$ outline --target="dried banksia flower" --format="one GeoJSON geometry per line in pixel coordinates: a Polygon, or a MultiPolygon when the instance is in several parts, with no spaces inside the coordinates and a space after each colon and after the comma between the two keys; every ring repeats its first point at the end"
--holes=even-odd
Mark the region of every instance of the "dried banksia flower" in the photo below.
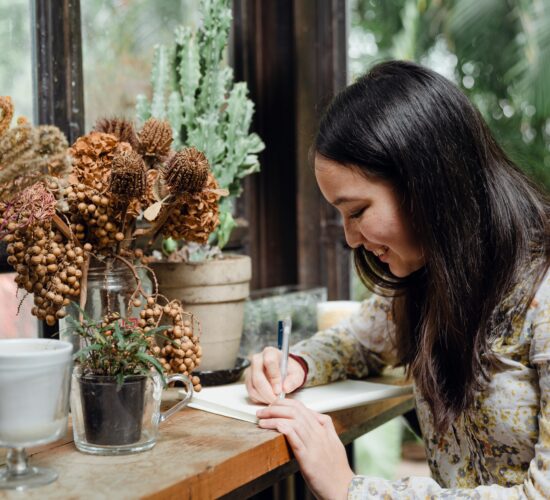
{"type": "Polygon", "coordinates": [[[133,198],[140,198],[146,194],[146,170],[144,162],[140,155],[133,151],[126,151],[116,155],[113,159],[109,190],[114,195],[123,200],[129,200],[133,198]]]}
{"type": "Polygon", "coordinates": [[[0,136],[9,128],[13,115],[14,108],[10,96],[0,96],[0,136]]]}
{"type": "Polygon", "coordinates": [[[205,186],[207,182],[209,170],[209,164],[204,153],[193,147],[189,147],[177,152],[169,161],[163,172],[164,179],[172,194],[177,195],[182,194],[187,192],[194,193],[201,191],[205,186]]]}
{"type": "Polygon", "coordinates": [[[132,122],[126,119],[114,118],[109,119],[107,118],[102,118],[96,122],[94,129],[96,131],[114,135],[120,141],[129,143],[134,149],[138,149],[139,142],[132,122]]]}
{"type": "Polygon", "coordinates": [[[139,141],[139,151],[143,156],[150,157],[155,157],[161,159],[168,155],[172,141],[172,132],[170,124],[166,121],[162,121],[152,118],[146,121],[138,135],[139,141]]]}

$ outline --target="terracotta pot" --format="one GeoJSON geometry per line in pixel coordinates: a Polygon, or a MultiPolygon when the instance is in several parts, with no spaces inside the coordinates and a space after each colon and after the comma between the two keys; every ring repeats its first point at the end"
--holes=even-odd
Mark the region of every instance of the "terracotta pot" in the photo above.
{"type": "Polygon", "coordinates": [[[199,370],[225,370],[235,366],[243,329],[244,303],[249,294],[249,284],[251,277],[251,259],[247,256],[227,254],[223,258],[203,262],[177,263],[164,262],[151,264],[158,281],[160,293],[171,299],[179,299],[186,310],[194,314],[200,322],[201,326],[200,342],[203,354],[199,370]]]}

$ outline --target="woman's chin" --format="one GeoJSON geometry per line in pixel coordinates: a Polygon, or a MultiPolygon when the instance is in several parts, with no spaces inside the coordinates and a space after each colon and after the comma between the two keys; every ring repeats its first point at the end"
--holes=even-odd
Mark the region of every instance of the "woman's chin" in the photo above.
{"type": "Polygon", "coordinates": [[[388,263],[388,268],[389,266],[390,271],[395,277],[400,278],[405,278],[412,274],[415,270],[407,268],[407,267],[399,265],[388,263]]]}

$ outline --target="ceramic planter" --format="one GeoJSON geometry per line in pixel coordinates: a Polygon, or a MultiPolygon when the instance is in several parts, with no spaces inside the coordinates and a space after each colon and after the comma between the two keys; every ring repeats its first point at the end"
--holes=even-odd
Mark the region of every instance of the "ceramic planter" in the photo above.
{"type": "Polygon", "coordinates": [[[244,305],[249,293],[249,284],[251,277],[251,260],[249,256],[235,255],[224,255],[224,258],[201,262],[181,263],[160,262],[151,265],[158,280],[160,293],[171,299],[179,299],[186,310],[194,314],[200,322],[201,328],[200,340],[203,355],[200,367],[200,371],[226,370],[235,366],[243,329],[244,305]]]}

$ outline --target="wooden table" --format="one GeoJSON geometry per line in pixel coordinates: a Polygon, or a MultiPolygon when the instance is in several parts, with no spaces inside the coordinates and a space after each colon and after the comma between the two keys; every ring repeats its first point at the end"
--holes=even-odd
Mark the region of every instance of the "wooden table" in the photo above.
{"type": "MultiPolygon", "coordinates": [[[[31,465],[41,465],[54,468],[59,474],[59,479],[50,485],[21,492],[0,490],[0,499],[53,499],[57,500],[74,499],[207,499],[220,497],[242,499],[258,492],[299,470],[284,437],[277,432],[258,428],[256,425],[192,409],[186,408],[161,425],[159,439],[155,447],[148,452],[114,457],[88,455],[77,451],[70,437],[44,447],[29,450],[31,465]]],[[[345,444],[412,408],[413,396],[403,396],[355,408],[331,413],[338,433],[345,444]]],[[[0,450],[0,464],[5,463],[5,450],[0,450]]],[[[166,397],[174,398],[176,393],[169,390],[166,397]]],[[[396,382],[383,377],[380,382],[396,382]]]]}

